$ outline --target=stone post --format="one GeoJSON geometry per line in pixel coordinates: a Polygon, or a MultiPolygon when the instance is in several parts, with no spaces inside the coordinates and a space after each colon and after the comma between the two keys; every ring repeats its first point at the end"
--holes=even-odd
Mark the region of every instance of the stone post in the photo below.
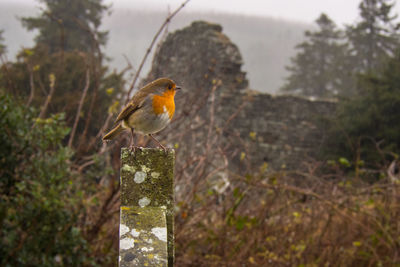
{"type": "Polygon", "coordinates": [[[131,153],[128,148],[123,148],[121,152],[121,191],[119,267],[142,266],[173,266],[174,256],[174,211],[173,186],[175,151],[170,149],[165,152],[161,149],[137,149],[135,153],[131,153]]]}

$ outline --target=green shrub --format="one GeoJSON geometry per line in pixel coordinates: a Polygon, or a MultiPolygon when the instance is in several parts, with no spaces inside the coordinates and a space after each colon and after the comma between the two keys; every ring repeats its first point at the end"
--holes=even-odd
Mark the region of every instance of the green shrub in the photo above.
{"type": "Polygon", "coordinates": [[[35,118],[36,112],[17,103],[10,96],[0,93],[0,100],[0,234],[0,266],[77,266],[92,265],[91,260],[88,256],[89,248],[77,223],[82,205],[82,188],[77,185],[70,170],[72,151],[62,145],[62,140],[70,130],[65,126],[63,114],[57,114],[45,119],[35,118]]]}

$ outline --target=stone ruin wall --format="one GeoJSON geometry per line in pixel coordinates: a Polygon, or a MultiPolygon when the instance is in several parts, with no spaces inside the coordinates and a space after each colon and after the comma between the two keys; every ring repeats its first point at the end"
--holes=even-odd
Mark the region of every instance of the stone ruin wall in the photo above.
{"type": "MultiPolygon", "coordinates": [[[[201,21],[197,21],[185,28],[169,34],[157,52],[153,60],[152,68],[146,80],[151,80],[163,76],[172,78],[184,88],[184,94],[190,94],[199,89],[205,91],[210,90],[217,81],[222,81],[216,92],[218,103],[215,114],[219,125],[223,125],[234,114],[238,114],[230,123],[224,134],[227,138],[231,134],[238,134],[246,145],[246,156],[254,167],[260,166],[265,162],[275,170],[298,168],[302,163],[319,154],[324,141],[325,131],[317,123],[319,118],[329,116],[334,113],[336,106],[334,102],[324,101],[314,101],[304,98],[292,96],[274,96],[249,89],[246,74],[241,70],[242,60],[238,47],[230,41],[228,37],[222,33],[222,26],[201,21]]],[[[241,167],[243,153],[238,153],[233,160],[233,165],[241,167]]],[[[177,113],[181,112],[183,103],[179,103],[179,95],[177,100],[177,113]]],[[[208,111],[206,106],[203,113],[208,111]]]]}

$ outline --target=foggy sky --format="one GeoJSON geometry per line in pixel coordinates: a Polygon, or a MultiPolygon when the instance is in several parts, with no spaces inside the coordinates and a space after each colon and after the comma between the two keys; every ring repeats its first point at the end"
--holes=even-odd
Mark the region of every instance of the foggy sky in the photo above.
{"type": "MultiPolygon", "coordinates": [[[[250,15],[265,16],[279,18],[302,22],[311,23],[317,19],[319,15],[323,12],[333,19],[339,26],[356,22],[358,15],[358,5],[361,0],[191,0],[184,10],[187,11],[222,12],[237,13],[250,15]]],[[[112,3],[113,8],[125,7],[149,9],[157,9],[164,10],[177,8],[184,0],[105,0],[106,3],[112,3]]],[[[28,3],[32,5],[38,5],[36,0],[0,0],[0,4],[3,2],[17,2],[28,3]]],[[[400,14],[400,6],[397,2],[393,12],[400,14]]]]}

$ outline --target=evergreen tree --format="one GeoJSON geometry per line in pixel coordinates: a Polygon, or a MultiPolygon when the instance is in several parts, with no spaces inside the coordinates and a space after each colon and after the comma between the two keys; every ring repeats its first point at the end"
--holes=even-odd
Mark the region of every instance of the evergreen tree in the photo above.
{"type": "Polygon", "coordinates": [[[40,107],[49,96],[51,101],[46,111],[47,114],[64,112],[66,116],[66,122],[68,126],[72,127],[75,121],[76,113],[82,97],[84,88],[88,85],[76,131],[81,135],[74,138],[78,150],[86,154],[89,145],[93,150],[93,143],[87,142],[87,139],[93,138],[98,132],[101,125],[100,121],[105,121],[108,115],[108,107],[116,103],[116,97],[122,91],[124,84],[123,73],[109,73],[107,66],[103,65],[103,56],[99,47],[106,42],[106,32],[101,32],[97,29],[101,23],[101,15],[109,8],[102,4],[102,0],[40,0],[47,5],[40,17],[22,19],[23,24],[30,29],[35,29],[39,30],[35,46],[31,49],[23,49],[17,57],[17,61],[0,67],[0,86],[4,87],[7,91],[33,106],[40,107]],[[54,91],[47,87],[51,82],[49,77],[54,77],[54,91]]]}
{"type": "Polygon", "coordinates": [[[335,79],[335,75],[339,75],[341,65],[337,63],[342,57],[346,50],[346,46],[341,42],[342,38],[342,32],[336,28],[335,24],[326,14],[321,14],[319,18],[316,20],[319,30],[314,32],[306,31],[304,36],[308,39],[296,46],[299,51],[295,57],[291,59],[292,64],[286,68],[291,73],[281,91],[292,92],[309,96],[327,97],[328,96],[336,95],[341,85],[339,79],[335,79]]]}
{"type": "Polygon", "coordinates": [[[338,126],[333,129],[328,148],[330,154],[340,157],[346,157],[353,160],[355,166],[363,161],[366,168],[379,169],[389,161],[393,160],[393,155],[400,155],[400,50],[395,57],[391,58],[383,68],[375,73],[370,72],[361,76],[359,84],[363,93],[348,99],[344,100],[339,103],[337,115],[334,125],[338,126]]]}
{"type": "Polygon", "coordinates": [[[391,15],[394,4],[390,1],[386,0],[363,0],[359,6],[361,21],[354,25],[347,26],[346,33],[349,42],[351,46],[350,54],[353,64],[353,73],[364,73],[376,70],[381,69],[389,57],[393,56],[395,51],[399,45],[398,31],[399,27],[394,22],[397,16],[398,15],[391,15]]]}
{"type": "Polygon", "coordinates": [[[77,50],[86,52],[91,51],[94,44],[93,40],[97,40],[100,45],[106,44],[107,32],[99,30],[103,13],[108,10],[108,7],[102,4],[102,0],[39,0],[47,6],[39,17],[32,17],[22,18],[23,25],[29,30],[39,30],[39,34],[36,38],[37,44],[46,45],[52,53],[62,50],[65,51],[77,50]]]}

